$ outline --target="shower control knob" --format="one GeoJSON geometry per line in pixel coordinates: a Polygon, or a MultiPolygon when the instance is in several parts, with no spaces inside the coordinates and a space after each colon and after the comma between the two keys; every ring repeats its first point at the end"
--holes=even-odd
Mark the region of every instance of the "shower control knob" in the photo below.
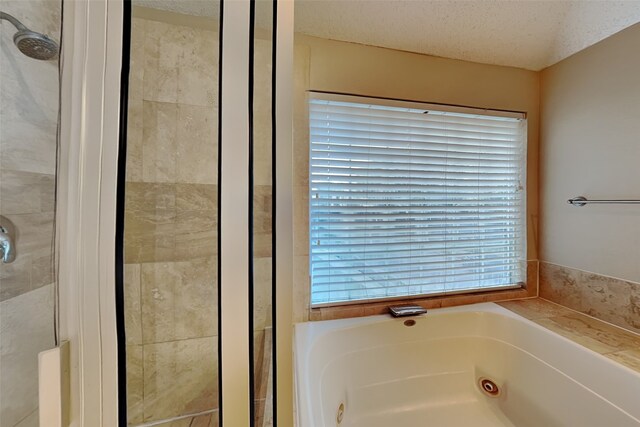
{"type": "Polygon", "coordinates": [[[3,263],[12,263],[15,259],[15,247],[12,236],[11,236],[6,228],[0,225],[0,254],[3,263]]]}

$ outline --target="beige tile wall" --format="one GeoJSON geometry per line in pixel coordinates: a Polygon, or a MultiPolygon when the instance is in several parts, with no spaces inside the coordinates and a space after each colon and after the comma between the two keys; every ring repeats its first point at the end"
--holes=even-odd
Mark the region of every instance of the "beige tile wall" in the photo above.
{"type": "Polygon", "coordinates": [[[217,198],[217,31],[133,17],[132,42],[125,221],[125,305],[127,353],[128,417],[131,425],[217,409],[217,198]]]}
{"type": "MultiPolygon", "coordinates": [[[[129,104],[125,231],[125,306],[127,345],[128,417],[131,425],[202,412],[217,408],[217,197],[217,32],[209,26],[184,26],[177,23],[189,21],[188,17],[163,12],[134,9],[129,104]]],[[[270,108],[271,72],[270,42],[258,40],[256,46],[255,116],[254,258],[256,375],[261,376],[264,350],[272,347],[264,341],[271,336],[263,331],[271,327],[271,112],[270,108]]],[[[208,423],[211,416],[195,417],[194,422],[208,423]]]]}

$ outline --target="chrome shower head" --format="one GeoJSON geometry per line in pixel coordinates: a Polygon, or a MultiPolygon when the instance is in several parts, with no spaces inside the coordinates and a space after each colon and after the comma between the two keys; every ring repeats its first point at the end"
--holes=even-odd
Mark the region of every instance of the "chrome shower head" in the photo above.
{"type": "Polygon", "coordinates": [[[28,30],[21,31],[18,31],[14,36],[14,43],[22,53],[29,57],[40,60],[48,60],[56,58],[58,54],[58,46],[56,42],[43,34],[28,30]]]}
{"type": "Polygon", "coordinates": [[[58,55],[59,48],[57,43],[46,35],[39,33],[30,30],[14,17],[1,11],[0,14],[0,20],[4,19],[12,23],[18,31],[14,35],[13,40],[15,44],[22,53],[28,57],[40,60],[48,60],[55,59],[58,55]]]}

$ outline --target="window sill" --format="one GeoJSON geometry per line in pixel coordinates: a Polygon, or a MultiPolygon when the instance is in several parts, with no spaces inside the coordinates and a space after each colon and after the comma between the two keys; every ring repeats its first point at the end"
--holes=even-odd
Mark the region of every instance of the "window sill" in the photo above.
{"type": "Polygon", "coordinates": [[[309,309],[309,321],[328,320],[386,314],[390,305],[411,304],[416,304],[428,309],[472,304],[484,302],[495,302],[529,298],[538,296],[538,261],[529,261],[527,282],[524,287],[513,289],[503,289],[491,291],[419,297],[410,297],[412,298],[349,303],[349,305],[314,307],[309,309]]]}

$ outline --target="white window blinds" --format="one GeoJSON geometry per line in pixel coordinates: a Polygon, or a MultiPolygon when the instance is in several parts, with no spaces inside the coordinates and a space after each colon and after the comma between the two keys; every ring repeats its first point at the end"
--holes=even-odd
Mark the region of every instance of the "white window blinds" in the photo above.
{"type": "Polygon", "coordinates": [[[385,103],[367,98],[337,98],[332,95],[330,100],[314,97],[309,102],[310,126],[310,246],[311,301],[313,305],[332,304],[351,301],[461,292],[521,286],[526,272],[525,182],[526,120],[519,114],[494,115],[483,111],[479,114],[465,110],[412,104],[385,103]]]}

